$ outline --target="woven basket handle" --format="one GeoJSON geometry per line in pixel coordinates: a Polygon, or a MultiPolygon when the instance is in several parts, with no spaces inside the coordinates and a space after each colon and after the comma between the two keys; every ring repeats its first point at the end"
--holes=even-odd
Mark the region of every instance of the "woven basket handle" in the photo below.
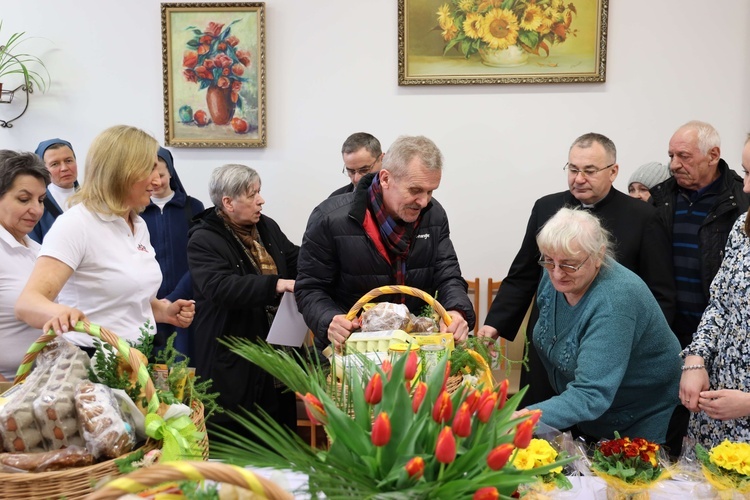
{"type": "MultiPolygon", "coordinates": [[[[120,355],[127,360],[137,377],[138,382],[144,390],[148,403],[148,413],[156,413],[159,407],[159,403],[155,388],[146,367],[142,363],[128,343],[106,328],[80,320],[72,331],[84,333],[101,340],[115,347],[120,355]]],[[[14,384],[18,384],[28,376],[35,360],[41,350],[52,340],[57,336],[51,328],[47,333],[38,338],[28,349],[17,371],[14,384]]]]}
{"type": "Polygon", "coordinates": [[[293,496],[276,484],[250,471],[237,466],[214,462],[197,462],[183,461],[155,465],[140,469],[107,484],[87,497],[88,500],[102,500],[115,499],[127,493],[136,493],[150,486],[154,486],[165,482],[185,480],[199,480],[206,479],[235,485],[250,490],[260,498],[266,498],[270,500],[292,500],[293,496]]]}
{"type": "Polygon", "coordinates": [[[450,325],[453,320],[442,305],[430,295],[419,289],[401,285],[390,285],[373,289],[366,294],[355,303],[346,315],[347,320],[352,321],[356,316],[361,308],[374,298],[384,295],[391,294],[404,294],[413,296],[421,299],[433,308],[442,319],[446,325],[450,325]]]}

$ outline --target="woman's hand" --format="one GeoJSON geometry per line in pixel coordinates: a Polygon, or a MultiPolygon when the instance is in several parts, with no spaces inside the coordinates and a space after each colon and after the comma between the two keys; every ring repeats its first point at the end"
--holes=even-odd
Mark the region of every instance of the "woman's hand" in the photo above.
{"type": "Polygon", "coordinates": [[[439,329],[440,333],[452,333],[455,341],[460,342],[464,341],[468,336],[469,330],[467,321],[460,312],[453,310],[451,311],[446,311],[452,320],[450,325],[446,325],[442,319],[440,320],[439,329]]]}
{"type": "Polygon", "coordinates": [[[722,389],[713,391],[702,391],[699,397],[697,406],[711,418],[719,420],[726,420],[740,418],[750,415],[750,394],[739,390],[722,389]]]}
{"type": "Polygon", "coordinates": [[[276,293],[281,294],[285,292],[294,292],[295,280],[279,279],[276,285],[276,293]]]}
{"type": "MultiPolygon", "coordinates": [[[[700,411],[699,404],[699,396],[701,392],[709,389],[709,381],[708,374],[705,368],[686,370],[682,372],[679,389],[679,397],[683,405],[691,411],[694,412],[700,411]]],[[[684,362],[685,366],[704,365],[703,357],[697,356],[687,356],[684,362]]]]}
{"type": "Polygon", "coordinates": [[[193,320],[195,313],[195,302],[192,300],[179,299],[173,302],[166,299],[152,300],[152,308],[156,322],[161,323],[167,323],[177,327],[184,328],[189,327],[193,320]]]}
{"type": "Polygon", "coordinates": [[[57,336],[69,331],[73,330],[78,321],[86,321],[87,319],[84,313],[77,309],[60,305],[60,311],[52,318],[46,322],[42,328],[43,332],[46,333],[51,329],[53,329],[57,336]]]}
{"type": "Polygon", "coordinates": [[[477,333],[477,337],[484,337],[492,339],[496,339],[499,335],[498,330],[493,327],[488,325],[483,325],[485,326],[480,327],[477,333]]]}

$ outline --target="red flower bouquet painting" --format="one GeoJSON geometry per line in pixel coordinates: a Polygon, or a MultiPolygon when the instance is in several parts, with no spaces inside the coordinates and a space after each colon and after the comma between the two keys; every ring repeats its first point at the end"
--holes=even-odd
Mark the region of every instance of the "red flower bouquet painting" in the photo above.
{"type": "Polygon", "coordinates": [[[162,16],[164,59],[165,144],[169,146],[210,147],[266,147],[264,41],[264,3],[218,3],[214,4],[162,4],[162,16]]]}

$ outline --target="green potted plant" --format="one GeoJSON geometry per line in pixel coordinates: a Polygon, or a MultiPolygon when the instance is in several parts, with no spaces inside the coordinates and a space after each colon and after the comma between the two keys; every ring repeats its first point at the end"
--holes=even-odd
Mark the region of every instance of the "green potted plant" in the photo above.
{"type": "MultiPolygon", "coordinates": [[[[0,91],[2,91],[4,77],[8,75],[19,74],[23,75],[24,83],[31,92],[34,85],[45,92],[50,83],[50,76],[44,64],[40,58],[31,54],[19,52],[18,48],[20,44],[28,40],[28,38],[24,38],[25,32],[13,33],[5,43],[0,44],[0,91]],[[40,69],[32,68],[28,68],[35,63],[40,69]]],[[[0,21],[0,32],[2,29],[2,21],[0,21]]]]}

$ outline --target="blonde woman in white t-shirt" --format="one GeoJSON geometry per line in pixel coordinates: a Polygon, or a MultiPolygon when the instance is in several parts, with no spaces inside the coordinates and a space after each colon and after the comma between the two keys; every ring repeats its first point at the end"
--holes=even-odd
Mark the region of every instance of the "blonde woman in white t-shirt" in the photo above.
{"type": "MultiPolygon", "coordinates": [[[[27,284],[19,298],[15,310],[17,317],[33,327],[62,334],[71,331],[78,321],[85,320],[108,327],[125,340],[137,340],[144,323],[167,323],[184,328],[191,324],[195,310],[193,301],[182,300],[170,301],[155,299],[161,280],[161,274],[145,223],[138,213],[149,204],[154,185],[157,181],[157,141],[143,130],[120,124],[105,130],[93,141],[86,158],[84,184],[70,200],[71,208],[59,217],[45,238],[39,257],[27,284]]],[[[92,347],[92,339],[86,335],[73,332],[65,336],[82,347],[92,347]]]]}
{"type": "Polygon", "coordinates": [[[14,305],[34,266],[40,246],[28,236],[44,213],[43,203],[46,195],[46,188],[50,181],[50,176],[42,161],[35,154],[1,150],[0,155],[0,346],[0,381],[12,380],[23,356],[28,348],[39,337],[39,331],[16,319],[14,312],[14,305]]]}

